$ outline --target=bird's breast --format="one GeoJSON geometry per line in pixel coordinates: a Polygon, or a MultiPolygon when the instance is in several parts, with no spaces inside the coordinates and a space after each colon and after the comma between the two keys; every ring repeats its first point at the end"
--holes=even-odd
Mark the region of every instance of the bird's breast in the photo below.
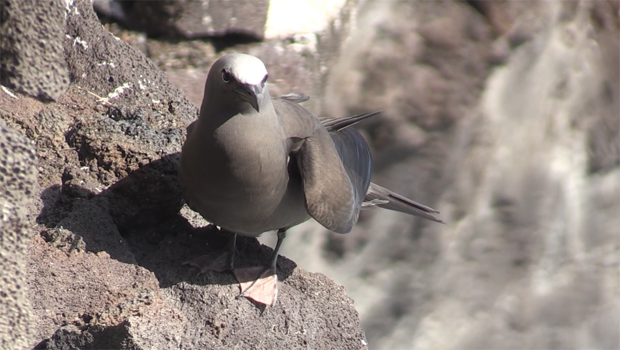
{"type": "Polygon", "coordinates": [[[295,184],[291,183],[287,169],[288,151],[285,138],[278,129],[269,129],[263,124],[257,123],[258,118],[241,123],[232,120],[222,125],[213,131],[201,130],[202,125],[198,124],[184,144],[181,159],[180,180],[184,196],[192,208],[200,212],[205,219],[218,225],[240,233],[259,233],[301,222],[306,214],[302,195],[293,190],[301,187],[298,178],[295,184]]]}
{"type": "MultiPolygon", "coordinates": [[[[285,190],[288,177],[287,170],[287,155],[286,145],[282,137],[278,137],[261,132],[260,128],[254,129],[248,129],[232,128],[232,130],[218,130],[214,133],[216,153],[216,157],[221,159],[224,166],[213,169],[223,173],[218,175],[226,182],[238,190],[248,194],[265,195],[274,195],[285,190]]],[[[219,163],[214,158],[214,163],[219,163]]]]}

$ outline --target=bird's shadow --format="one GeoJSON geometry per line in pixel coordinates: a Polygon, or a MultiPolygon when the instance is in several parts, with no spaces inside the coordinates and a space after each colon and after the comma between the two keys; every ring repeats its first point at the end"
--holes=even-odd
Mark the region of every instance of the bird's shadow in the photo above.
{"type": "MultiPolygon", "coordinates": [[[[179,153],[169,155],[147,164],[132,172],[99,194],[72,183],[49,187],[41,195],[44,206],[36,221],[54,231],[61,226],[83,241],[86,251],[94,252],[105,251],[113,258],[122,262],[138,264],[154,273],[161,287],[168,287],[183,282],[201,285],[216,285],[234,284],[238,282],[230,271],[201,273],[196,267],[188,266],[186,262],[200,256],[224,251],[229,241],[229,233],[221,232],[213,225],[195,228],[180,212],[183,202],[177,176],[179,153]],[[103,229],[101,225],[92,222],[94,218],[109,214],[109,229],[103,229]]],[[[254,238],[238,236],[235,257],[235,268],[262,266],[268,263],[273,251],[270,247],[262,245],[254,238]]],[[[278,259],[278,280],[286,280],[293,272],[297,264],[281,255],[278,259]]]]}

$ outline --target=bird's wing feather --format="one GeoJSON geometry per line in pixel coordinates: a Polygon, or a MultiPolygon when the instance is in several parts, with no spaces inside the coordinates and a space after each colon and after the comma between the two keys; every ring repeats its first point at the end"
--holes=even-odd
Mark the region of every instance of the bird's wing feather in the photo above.
{"type": "Polygon", "coordinates": [[[358,219],[360,208],[379,207],[421,217],[438,222],[443,222],[436,215],[438,211],[411,200],[392,191],[370,182],[371,174],[371,154],[367,143],[356,129],[349,127],[380,112],[367,113],[348,117],[320,120],[323,127],[317,125],[318,119],[302,107],[287,100],[274,100],[274,106],[278,114],[284,117],[283,123],[288,137],[298,143],[291,148],[291,158],[297,162],[302,180],[306,206],[309,213],[313,218],[330,230],[341,233],[349,232],[358,219]]]}
{"type": "Polygon", "coordinates": [[[365,113],[347,117],[337,118],[327,118],[321,119],[323,126],[325,126],[328,131],[337,131],[342,130],[358,123],[366,119],[381,113],[381,111],[375,111],[377,112],[365,113]]]}
{"type": "Polygon", "coordinates": [[[283,95],[279,97],[279,99],[286,100],[295,103],[301,103],[309,100],[310,98],[309,96],[295,93],[288,93],[290,94],[283,95]]]}
{"type": "Polygon", "coordinates": [[[274,99],[274,107],[281,120],[290,143],[291,160],[296,162],[301,176],[305,202],[308,213],[317,221],[327,228],[335,232],[344,233],[349,232],[357,220],[359,212],[369,181],[370,154],[367,146],[359,133],[353,129],[329,132],[322,124],[320,120],[304,108],[288,100],[274,99]]]}
{"type": "Polygon", "coordinates": [[[283,126],[286,137],[298,141],[304,139],[314,134],[316,129],[320,128],[321,124],[317,117],[306,109],[295,102],[285,99],[277,98],[272,100],[273,106],[280,121],[283,126]]]}
{"type": "Polygon", "coordinates": [[[301,174],[303,189],[307,211],[317,221],[330,230],[340,233],[346,233],[350,231],[353,225],[357,220],[360,203],[356,196],[356,190],[347,170],[343,165],[336,147],[326,129],[318,128],[314,134],[304,140],[299,150],[291,157],[296,160],[301,174]]]}
{"type": "Polygon", "coordinates": [[[333,141],[341,162],[346,170],[353,189],[353,196],[354,208],[356,208],[353,224],[357,221],[358,215],[370,183],[372,166],[372,160],[370,151],[366,142],[360,133],[355,128],[350,128],[339,131],[331,131],[330,135],[333,141]]]}
{"type": "Polygon", "coordinates": [[[399,211],[407,214],[417,216],[441,223],[445,223],[435,215],[440,213],[434,209],[416,202],[385,188],[370,182],[371,162],[370,154],[368,151],[368,157],[362,148],[368,149],[366,142],[362,139],[357,130],[347,128],[361,121],[380,113],[381,112],[371,112],[349,117],[322,120],[323,124],[331,133],[333,139],[337,146],[347,134],[349,139],[340,147],[339,152],[347,170],[353,180],[358,178],[357,188],[362,189],[366,189],[364,201],[361,208],[379,207],[391,210],[399,211]],[[359,149],[359,159],[347,160],[347,156],[343,157],[340,149],[347,151],[352,155],[351,150],[355,149],[359,149]],[[352,144],[355,137],[359,140],[355,145],[352,144]],[[340,130],[340,132],[335,132],[335,130],[340,130]]]}

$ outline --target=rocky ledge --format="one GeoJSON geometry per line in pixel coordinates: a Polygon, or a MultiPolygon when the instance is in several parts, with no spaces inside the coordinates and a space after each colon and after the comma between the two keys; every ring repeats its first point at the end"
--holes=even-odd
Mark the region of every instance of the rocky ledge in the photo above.
{"type": "MultiPolygon", "coordinates": [[[[343,288],[322,275],[304,271],[285,258],[279,259],[280,296],[276,307],[266,309],[237,296],[240,289],[230,273],[201,274],[183,263],[191,258],[222,247],[224,241],[206,222],[184,207],[176,180],[176,166],[186,127],[197,115],[197,109],[163,72],[144,55],[102,28],[90,0],[32,2],[2,1],[3,19],[2,66],[4,91],[0,91],[0,184],[3,215],[1,230],[2,268],[0,339],[3,348],[72,349],[150,349],[313,348],[366,349],[365,336],[353,303],[343,288]]],[[[239,239],[237,266],[256,264],[268,260],[271,250],[252,239],[239,239]]]]}

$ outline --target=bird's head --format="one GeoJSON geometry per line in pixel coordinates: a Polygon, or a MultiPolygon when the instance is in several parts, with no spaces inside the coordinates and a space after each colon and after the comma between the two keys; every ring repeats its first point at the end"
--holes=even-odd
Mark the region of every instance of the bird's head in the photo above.
{"type": "Polygon", "coordinates": [[[218,59],[213,65],[210,70],[205,89],[217,89],[220,97],[224,98],[234,103],[247,103],[259,113],[262,103],[268,94],[266,86],[268,75],[265,66],[261,60],[251,55],[234,53],[226,55],[218,59]]]}

